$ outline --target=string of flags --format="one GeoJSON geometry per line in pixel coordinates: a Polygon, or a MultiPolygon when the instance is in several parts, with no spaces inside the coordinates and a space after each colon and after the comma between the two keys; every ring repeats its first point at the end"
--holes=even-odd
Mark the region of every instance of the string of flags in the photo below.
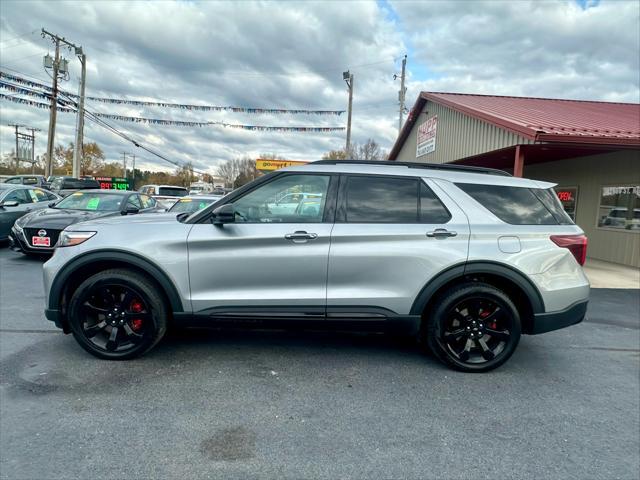
{"type": "MultiPolygon", "coordinates": [[[[232,124],[214,121],[205,122],[185,121],[127,116],[93,112],[94,116],[113,120],[153,125],[192,127],[204,127],[216,125],[236,129],[255,131],[284,132],[309,132],[320,133],[344,131],[345,127],[319,127],[297,126],[275,126],[232,124]]],[[[0,93],[0,99],[44,109],[50,109],[49,104],[44,103],[0,93]]],[[[32,91],[13,86],[0,81],[0,87],[20,94],[47,99],[50,99],[50,94],[32,91]]],[[[73,103],[62,99],[58,99],[58,111],[69,113],[75,112],[76,108],[69,108],[73,103]]]]}
{"type": "MultiPolygon", "coordinates": [[[[45,109],[49,109],[50,105],[46,103],[38,102],[5,94],[0,92],[0,100],[7,100],[16,103],[27,105],[34,107],[45,109]]],[[[56,110],[67,113],[72,113],[76,110],[71,108],[61,106],[58,106],[56,110]]]]}
{"type": "MultiPolygon", "coordinates": [[[[202,105],[171,103],[166,102],[133,100],[86,96],[87,100],[101,103],[122,105],[141,106],[148,106],[180,109],[194,111],[227,111],[235,113],[264,114],[295,114],[318,115],[333,115],[338,116],[344,113],[344,110],[326,110],[292,109],[254,108],[231,106],[224,106],[202,105]]],[[[0,77],[18,84],[43,89],[50,92],[52,88],[46,85],[0,71],[0,77]]],[[[80,98],[76,94],[66,93],[69,97],[80,98]]]]}

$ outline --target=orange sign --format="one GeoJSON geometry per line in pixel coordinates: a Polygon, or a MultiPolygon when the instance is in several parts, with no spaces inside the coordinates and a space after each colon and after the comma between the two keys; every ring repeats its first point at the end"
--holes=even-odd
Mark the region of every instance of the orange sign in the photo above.
{"type": "Polygon", "coordinates": [[[294,166],[304,165],[309,162],[298,161],[282,160],[278,160],[256,159],[256,168],[261,171],[272,171],[287,167],[294,166]]]}

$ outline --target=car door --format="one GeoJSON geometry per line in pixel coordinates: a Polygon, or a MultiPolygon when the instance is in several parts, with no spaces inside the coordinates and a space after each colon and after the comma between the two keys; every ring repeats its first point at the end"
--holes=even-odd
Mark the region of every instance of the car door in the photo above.
{"type": "Polygon", "coordinates": [[[346,175],[341,178],[336,223],[332,232],[328,271],[327,304],[328,317],[346,316],[347,312],[355,313],[382,312],[405,315],[410,313],[412,303],[426,283],[438,273],[453,265],[465,262],[468,254],[469,228],[467,218],[461,209],[432,182],[414,177],[400,177],[373,175],[346,175]]]}
{"type": "Polygon", "coordinates": [[[208,222],[194,225],[188,237],[189,264],[192,304],[195,313],[238,314],[253,312],[273,317],[290,316],[324,317],[326,294],[326,281],[330,236],[335,208],[335,193],[337,189],[337,178],[327,174],[303,174],[290,172],[279,174],[236,198],[230,198],[235,210],[235,222],[217,226],[208,222]],[[293,209],[284,213],[276,213],[270,209],[284,194],[314,190],[320,197],[320,207],[309,209],[293,209]]]}
{"type": "Polygon", "coordinates": [[[0,208],[0,238],[5,238],[9,233],[16,219],[24,215],[32,210],[34,205],[31,197],[28,193],[28,189],[19,187],[8,192],[3,198],[3,202],[18,202],[18,206],[4,206],[0,208]]]}

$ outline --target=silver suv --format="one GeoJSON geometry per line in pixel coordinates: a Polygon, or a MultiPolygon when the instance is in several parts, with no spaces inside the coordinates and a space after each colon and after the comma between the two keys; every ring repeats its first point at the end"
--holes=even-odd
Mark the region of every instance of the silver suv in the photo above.
{"type": "Polygon", "coordinates": [[[470,372],[488,371],[504,363],[517,347],[521,334],[537,334],[579,323],[585,317],[590,287],[581,267],[585,260],[587,240],[582,230],[567,216],[549,183],[512,177],[500,171],[467,167],[387,162],[322,161],[276,171],[240,188],[205,209],[192,214],[158,214],[102,219],[73,225],[62,231],[55,254],[44,266],[47,318],[75,338],[85,350],[103,359],[129,359],[147,352],[163,337],[169,321],[182,325],[224,325],[290,326],[398,330],[415,334],[425,348],[451,367],[470,372]],[[278,201],[298,193],[299,203],[278,201]]]}

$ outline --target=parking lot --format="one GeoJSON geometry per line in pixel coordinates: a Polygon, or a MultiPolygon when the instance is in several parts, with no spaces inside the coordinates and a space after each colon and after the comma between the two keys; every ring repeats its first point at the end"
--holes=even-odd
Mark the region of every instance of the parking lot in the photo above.
{"type": "Polygon", "coordinates": [[[457,373],[420,354],[410,340],[377,335],[306,332],[218,331],[173,333],[144,358],[127,362],[104,362],[86,354],[70,336],[62,335],[43,315],[42,261],[27,258],[3,248],[0,252],[0,427],[1,477],[10,478],[352,478],[638,478],[640,439],[640,298],[638,290],[593,290],[587,321],[574,327],[534,337],[524,336],[512,360],[494,372],[477,375],[457,373]]]}

